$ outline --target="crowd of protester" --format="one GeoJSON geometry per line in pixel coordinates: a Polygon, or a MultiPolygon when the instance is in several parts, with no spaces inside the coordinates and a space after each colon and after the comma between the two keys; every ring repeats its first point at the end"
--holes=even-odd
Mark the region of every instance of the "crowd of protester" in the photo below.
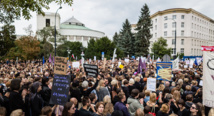
{"type": "Polygon", "coordinates": [[[184,68],[185,62],[179,62],[179,70],[173,70],[172,74],[172,78],[170,81],[162,80],[157,80],[156,91],[147,90],[147,78],[156,78],[156,67],[155,62],[147,63],[147,68],[139,72],[137,71],[139,62],[136,60],[130,59],[129,64],[123,60],[121,60],[123,68],[119,68],[117,59],[113,64],[109,59],[105,65],[103,61],[91,61],[90,64],[98,65],[99,69],[99,73],[98,78],[88,77],[81,66],[78,68],[68,67],[67,73],[71,79],[68,102],[63,105],[51,104],[50,102],[53,79],[54,78],[53,63],[48,63],[42,64],[40,60],[22,62],[4,61],[0,61],[0,116],[76,116],[156,116],[214,116],[214,109],[202,105],[202,86],[199,85],[200,81],[203,77],[203,69],[202,65],[198,66],[194,66],[194,68],[184,68]]]}

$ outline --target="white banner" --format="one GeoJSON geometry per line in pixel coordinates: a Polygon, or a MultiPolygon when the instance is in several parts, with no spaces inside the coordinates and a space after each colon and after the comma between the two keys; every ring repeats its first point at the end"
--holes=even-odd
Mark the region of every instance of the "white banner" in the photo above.
{"type": "Polygon", "coordinates": [[[214,108],[214,88],[213,90],[214,86],[214,53],[207,51],[203,51],[203,69],[204,67],[203,72],[203,105],[214,108]]]}
{"type": "Polygon", "coordinates": [[[179,69],[179,58],[177,57],[173,62],[172,70],[173,69],[179,69]]]}
{"type": "Polygon", "coordinates": [[[129,59],[125,59],[125,62],[128,63],[129,63],[129,59]]]}
{"type": "Polygon", "coordinates": [[[156,78],[147,78],[147,90],[154,91],[156,91],[156,78]]]}
{"type": "Polygon", "coordinates": [[[72,62],[73,69],[74,68],[79,68],[80,64],[79,62],[72,62]]]}

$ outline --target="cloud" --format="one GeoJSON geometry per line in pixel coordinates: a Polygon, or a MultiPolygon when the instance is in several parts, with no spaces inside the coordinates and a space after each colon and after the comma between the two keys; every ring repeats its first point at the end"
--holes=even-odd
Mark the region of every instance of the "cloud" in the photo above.
{"type": "MultiPolygon", "coordinates": [[[[149,6],[151,15],[152,14],[156,12],[167,9],[174,8],[192,8],[201,13],[211,18],[214,18],[214,14],[212,12],[214,9],[214,7],[212,7],[212,0],[200,1],[202,0],[74,0],[72,6],[70,6],[63,4],[61,9],[59,11],[61,18],[61,22],[63,22],[73,16],[80,21],[86,25],[86,27],[104,32],[109,38],[112,38],[115,32],[119,32],[122,26],[122,23],[127,19],[129,20],[131,24],[136,24],[140,15],[140,11],[142,7],[145,3],[149,6]]],[[[32,13],[33,17],[28,21],[24,20],[23,18],[20,20],[15,22],[16,29],[16,33],[19,34],[25,34],[23,28],[29,26],[27,25],[32,24],[34,32],[35,32],[37,26],[36,21],[36,13],[32,13]]],[[[52,3],[49,10],[45,10],[43,11],[50,12],[56,12],[56,10],[59,6],[58,4],[52,3]]]]}

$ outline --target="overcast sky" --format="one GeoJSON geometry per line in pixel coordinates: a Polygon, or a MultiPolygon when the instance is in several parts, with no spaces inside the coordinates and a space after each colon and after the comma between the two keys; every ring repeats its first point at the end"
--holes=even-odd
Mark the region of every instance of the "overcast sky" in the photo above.
{"type": "MultiPolygon", "coordinates": [[[[107,36],[111,39],[115,32],[117,32],[121,29],[122,25],[126,18],[130,21],[131,24],[136,24],[140,15],[140,10],[145,3],[149,6],[150,11],[150,15],[154,14],[155,12],[160,11],[167,9],[174,8],[192,8],[201,13],[213,19],[214,19],[214,6],[213,8],[214,1],[212,0],[74,0],[72,6],[69,6],[64,4],[62,5],[62,9],[58,10],[61,17],[61,22],[63,22],[73,16],[80,21],[85,24],[86,27],[96,30],[104,32],[106,36],[107,36]]],[[[25,20],[22,18],[19,20],[15,21],[16,30],[16,34],[20,35],[24,35],[27,33],[22,29],[26,27],[31,24],[32,24],[33,30],[35,34],[35,32],[37,27],[36,20],[36,13],[32,11],[32,18],[29,20],[25,20]]],[[[55,13],[57,8],[60,6],[58,4],[52,3],[49,10],[44,9],[45,12],[53,12],[55,13]]]]}

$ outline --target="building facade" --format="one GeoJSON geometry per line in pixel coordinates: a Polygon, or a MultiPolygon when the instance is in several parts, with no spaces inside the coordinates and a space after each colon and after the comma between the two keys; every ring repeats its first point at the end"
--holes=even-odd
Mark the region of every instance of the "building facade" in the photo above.
{"type": "Polygon", "coordinates": [[[150,53],[151,51],[152,43],[158,40],[158,38],[162,37],[166,39],[167,40],[168,48],[172,48],[172,55],[174,55],[178,53],[184,53],[185,56],[200,56],[202,55],[201,46],[207,46],[214,45],[214,20],[194,10],[194,9],[175,8],[173,9],[168,9],[163,11],[159,11],[151,15],[152,25],[151,33],[154,35],[150,41],[150,53]],[[176,31],[176,43],[175,40],[175,29],[176,31]],[[176,53],[175,50],[175,42],[176,44],[176,53]]]}
{"type": "MultiPolygon", "coordinates": [[[[105,33],[101,32],[102,31],[93,30],[84,26],[86,25],[82,23],[73,17],[72,17],[64,22],[62,23],[60,23],[60,16],[58,13],[56,16],[56,28],[59,33],[63,36],[66,37],[67,41],[69,41],[73,42],[77,41],[82,43],[84,47],[87,47],[88,43],[88,42],[90,39],[94,39],[96,40],[105,36],[105,33]]],[[[51,26],[54,27],[55,25],[55,13],[45,13],[45,16],[39,15],[37,15],[37,31],[42,29],[45,27],[51,26]]],[[[61,43],[57,43],[57,45],[63,44],[61,43]]],[[[52,41],[51,43],[53,44],[52,41]]]]}

